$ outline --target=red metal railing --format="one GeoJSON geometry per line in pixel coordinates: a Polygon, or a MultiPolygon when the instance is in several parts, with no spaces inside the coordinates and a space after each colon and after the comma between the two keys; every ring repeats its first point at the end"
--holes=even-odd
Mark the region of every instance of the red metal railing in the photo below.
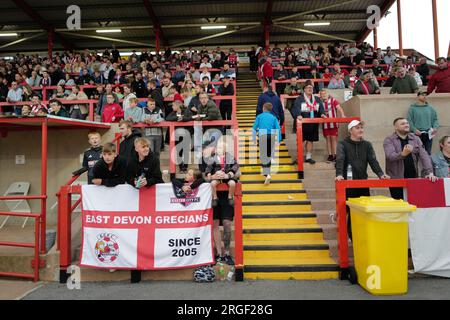
{"type": "Polygon", "coordinates": [[[341,271],[341,280],[344,280],[348,278],[349,259],[348,236],[347,223],[346,198],[346,190],[349,188],[384,188],[399,187],[403,188],[406,187],[406,180],[402,179],[394,179],[390,180],[350,180],[336,181],[335,185],[336,191],[336,200],[337,220],[339,264],[341,271]]]}
{"type": "MultiPolygon", "coordinates": [[[[87,120],[94,121],[95,113],[95,105],[98,104],[98,100],[89,99],[87,100],[73,100],[57,99],[64,105],[88,105],[89,110],[87,120]]],[[[235,111],[236,101],[236,91],[235,84],[233,81],[234,91],[234,95],[230,96],[224,95],[209,95],[211,99],[217,102],[223,100],[231,100],[235,111]]],[[[0,102],[0,113],[3,106],[17,106],[30,105],[32,101],[22,101],[18,102],[0,102]]],[[[171,97],[167,97],[169,98],[164,98],[164,102],[173,102],[175,98],[171,97]]],[[[44,99],[40,102],[44,105],[48,106],[49,101],[44,99]]],[[[147,98],[140,98],[139,101],[147,101],[147,98]]],[[[93,86],[81,86],[84,87],[95,87],[93,86]]],[[[234,115],[237,113],[233,112],[231,113],[234,115]]]]}
{"type": "MultiPolygon", "coordinates": [[[[330,69],[330,72],[335,70],[334,69],[334,64],[330,64],[329,66],[317,66],[316,68],[320,70],[321,69],[326,69],[326,68],[330,69]]],[[[339,67],[342,69],[350,69],[357,68],[360,66],[358,65],[340,65],[339,67]]],[[[309,70],[313,67],[311,66],[297,66],[298,71],[299,70],[309,70]]],[[[384,71],[388,71],[391,66],[392,65],[384,64],[383,64],[378,65],[386,70],[384,71]]],[[[277,64],[281,62],[284,64],[285,59],[273,59],[272,57],[272,63],[274,62],[278,62],[277,64]]],[[[365,67],[366,69],[370,69],[374,67],[374,65],[372,64],[366,64],[365,67]]],[[[284,67],[284,69],[291,69],[294,67],[286,66],[288,67],[284,67]]],[[[273,66],[273,69],[276,70],[276,66],[273,66]]],[[[416,68],[420,64],[415,64],[416,68]]]]}
{"type": "MultiPolygon", "coordinates": [[[[330,79],[320,78],[322,79],[299,79],[298,78],[297,83],[304,83],[308,81],[310,81],[314,83],[323,83],[325,84],[330,82],[332,80],[330,79]]],[[[276,84],[290,84],[291,81],[288,79],[286,80],[272,80],[271,84],[272,88],[273,91],[276,92],[276,84]]],[[[388,80],[388,77],[377,77],[376,79],[379,81],[384,81],[388,80]]],[[[348,88],[344,88],[349,90],[351,90],[348,88]]]]}
{"type": "MultiPolygon", "coordinates": [[[[48,92],[46,91],[52,91],[56,90],[58,86],[35,86],[30,88],[34,91],[42,91],[42,100],[48,100],[48,92]]],[[[79,85],[80,90],[89,89],[96,89],[98,85],[79,85]]],[[[126,85],[122,84],[111,84],[114,88],[118,87],[122,88],[126,85]]],[[[212,81],[209,83],[213,85],[218,85],[222,84],[222,82],[212,81]]],[[[236,91],[236,81],[230,81],[234,88],[234,91],[236,91]]],[[[70,90],[75,86],[64,86],[65,91],[66,90],[70,90]]],[[[199,81],[196,81],[196,84],[200,84],[203,82],[199,81]]],[[[179,83],[177,84],[181,85],[184,83],[179,83]]],[[[105,85],[107,84],[102,84],[105,85]]]]}
{"type": "Polygon", "coordinates": [[[302,124],[311,124],[316,123],[314,124],[335,123],[349,123],[354,120],[360,120],[360,118],[355,117],[347,118],[309,118],[297,119],[297,155],[298,171],[299,179],[304,179],[304,172],[303,149],[303,141],[302,124]]]}
{"type": "MultiPolygon", "coordinates": [[[[39,269],[40,267],[39,250],[40,235],[42,223],[42,214],[36,213],[0,212],[0,216],[11,216],[25,218],[35,218],[34,242],[32,243],[16,242],[0,241],[0,246],[4,246],[34,249],[34,258],[32,262],[33,272],[34,273],[3,272],[0,272],[0,277],[15,277],[22,278],[31,279],[35,282],[39,280],[39,269]]],[[[0,200],[11,200],[24,199],[24,197],[0,197],[0,200]]],[[[37,197],[28,197],[25,199],[42,199],[42,197],[35,196],[37,197]]]]}
{"type": "Polygon", "coordinates": [[[46,121],[43,121],[41,125],[42,130],[41,137],[42,142],[41,145],[41,195],[33,196],[16,196],[0,197],[0,200],[41,200],[41,213],[2,212],[0,212],[0,216],[12,216],[28,218],[35,218],[35,228],[34,243],[12,242],[0,242],[0,246],[5,246],[27,248],[34,248],[34,259],[32,265],[34,270],[33,274],[20,273],[14,272],[0,272],[0,276],[17,277],[32,279],[35,281],[39,281],[39,273],[40,263],[39,254],[46,254],[46,220],[47,180],[47,137],[48,125],[46,121]]]}
{"type": "MultiPolygon", "coordinates": [[[[57,99],[64,105],[88,105],[89,111],[88,120],[90,121],[94,121],[94,105],[98,103],[98,100],[69,100],[57,99]]],[[[0,102],[0,112],[2,111],[2,107],[5,106],[17,106],[30,105],[32,101],[21,101],[19,102],[0,102]]],[[[49,101],[44,100],[40,102],[47,107],[49,102],[49,101]]]]}

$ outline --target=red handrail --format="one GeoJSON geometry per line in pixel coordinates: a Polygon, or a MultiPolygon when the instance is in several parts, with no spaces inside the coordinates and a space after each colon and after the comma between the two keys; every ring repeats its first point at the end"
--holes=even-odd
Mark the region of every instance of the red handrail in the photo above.
{"type": "MultiPolygon", "coordinates": [[[[73,105],[78,104],[89,104],[89,113],[88,121],[94,121],[94,116],[95,114],[94,109],[94,105],[98,103],[98,100],[91,99],[85,100],[73,100],[57,99],[63,104],[73,105]]],[[[232,100],[233,110],[232,115],[235,116],[236,114],[235,109],[236,111],[236,93],[231,96],[221,95],[217,95],[211,96],[211,99],[217,101],[228,100],[232,100]]],[[[0,113],[3,106],[16,106],[30,105],[32,101],[21,101],[17,102],[0,102],[0,113]]],[[[163,98],[165,102],[174,102],[174,97],[163,98]]],[[[44,100],[40,102],[45,105],[48,105],[49,101],[44,100]]],[[[139,101],[147,101],[147,98],[140,98],[139,101]]]]}
{"type": "MultiPolygon", "coordinates": [[[[303,83],[309,81],[313,82],[314,83],[328,83],[332,80],[330,79],[320,78],[322,79],[297,79],[297,83],[303,83]]],[[[276,84],[288,84],[292,81],[288,80],[272,80],[271,84],[274,92],[276,91],[276,84]]],[[[390,79],[387,77],[377,77],[376,79],[379,81],[384,81],[390,79]]],[[[349,90],[351,90],[348,88],[344,88],[349,90]]]]}
{"type": "MultiPolygon", "coordinates": [[[[40,236],[41,228],[43,220],[43,215],[35,213],[6,212],[0,212],[0,216],[13,216],[18,217],[33,218],[35,219],[34,242],[32,243],[16,242],[4,241],[0,241],[0,246],[16,247],[21,248],[29,248],[34,249],[34,255],[32,263],[33,273],[6,272],[0,272],[0,277],[16,277],[21,278],[30,279],[36,282],[39,280],[39,276],[40,260],[39,256],[40,236]]],[[[45,241],[44,243],[44,252],[45,250],[45,241]]],[[[45,238],[45,230],[43,236],[45,238]]]]}
{"type": "Polygon", "coordinates": [[[303,149],[303,138],[302,127],[303,123],[307,124],[311,124],[315,123],[317,124],[332,123],[349,123],[354,120],[361,120],[357,117],[350,117],[348,118],[309,118],[297,119],[297,155],[298,173],[299,179],[304,179],[304,172],[303,149]]]}
{"type": "Polygon", "coordinates": [[[41,195],[25,196],[4,196],[0,197],[0,200],[41,200],[41,213],[2,212],[0,212],[0,216],[11,216],[33,218],[35,219],[34,244],[30,244],[9,242],[0,242],[0,246],[3,245],[21,247],[34,248],[34,255],[33,266],[34,270],[33,274],[20,273],[14,272],[0,272],[0,276],[21,277],[38,281],[40,264],[39,253],[44,254],[46,253],[46,220],[47,184],[47,153],[48,125],[47,121],[42,121],[41,126],[42,133],[41,138],[41,195]]]}

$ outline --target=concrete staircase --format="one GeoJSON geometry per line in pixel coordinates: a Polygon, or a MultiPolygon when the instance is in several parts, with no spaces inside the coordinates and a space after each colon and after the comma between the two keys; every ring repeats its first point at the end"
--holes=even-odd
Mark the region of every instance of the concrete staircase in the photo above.
{"type": "Polygon", "coordinates": [[[237,107],[239,127],[239,157],[241,165],[243,190],[244,279],[322,279],[337,278],[337,266],[334,260],[330,258],[330,246],[326,240],[326,230],[320,225],[320,221],[325,222],[327,214],[316,213],[304,187],[303,181],[298,179],[297,170],[289,154],[287,146],[283,141],[276,151],[276,162],[272,167],[272,181],[269,186],[264,185],[264,178],[260,172],[260,167],[258,147],[251,142],[251,127],[254,121],[257,99],[261,91],[253,74],[241,74],[237,83],[237,107]]]}

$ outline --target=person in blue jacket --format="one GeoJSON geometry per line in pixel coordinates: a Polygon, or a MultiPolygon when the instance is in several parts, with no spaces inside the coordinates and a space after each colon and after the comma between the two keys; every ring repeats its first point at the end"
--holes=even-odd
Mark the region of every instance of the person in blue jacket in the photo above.
{"type": "Polygon", "coordinates": [[[270,173],[271,161],[274,156],[275,146],[280,143],[282,138],[280,126],[277,118],[273,115],[272,111],[273,105],[269,102],[263,104],[263,112],[256,117],[252,130],[253,143],[256,143],[256,134],[259,133],[259,146],[260,160],[262,167],[262,172],[265,177],[265,183],[266,185],[270,183],[271,177],[270,173]],[[275,140],[278,136],[278,141],[275,140]]]}
{"type": "Polygon", "coordinates": [[[262,113],[263,113],[263,105],[266,103],[270,103],[273,107],[271,111],[272,114],[278,119],[280,126],[282,126],[284,122],[284,112],[282,104],[280,99],[277,95],[277,94],[273,92],[271,87],[269,86],[270,87],[265,87],[262,94],[260,95],[258,99],[258,103],[256,112],[256,116],[257,116],[262,113]]]}

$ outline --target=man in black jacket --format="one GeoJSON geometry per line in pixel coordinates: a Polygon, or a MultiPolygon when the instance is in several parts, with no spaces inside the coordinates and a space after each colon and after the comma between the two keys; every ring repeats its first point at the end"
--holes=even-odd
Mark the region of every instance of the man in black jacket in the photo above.
{"type": "Polygon", "coordinates": [[[148,97],[153,99],[155,101],[156,107],[162,110],[164,110],[164,101],[162,95],[161,89],[159,88],[157,88],[157,84],[155,80],[153,79],[149,81],[148,85],[149,89],[149,93],[148,97]]]}
{"type": "Polygon", "coordinates": [[[143,98],[147,96],[148,94],[145,82],[144,81],[142,78],[142,74],[141,73],[137,73],[135,79],[131,84],[132,89],[135,93],[138,98],[143,98]]]}
{"type": "MultiPolygon", "coordinates": [[[[349,137],[346,138],[338,143],[336,161],[336,181],[346,180],[363,180],[368,179],[367,168],[369,164],[375,174],[381,179],[390,179],[390,177],[384,173],[377,160],[375,152],[371,143],[363,139],[364,128],[363,127],[363,123],[357,120],[353,120],[348,126],[349,137]]],[[[347,189],[346,198],[355,198],[363,196],[370,196],[370,190],[367,188],[360,188],[356,189],[347,189]]],[[[350,215],[348,215],[348,231],[350,239],[352,240],[350,215]]]]}
{"type": "MultiPolygon", "coordinates": [[[[176,151],[177,158],[176,160],[179,167],[181,173],[186,172],[188,168],[189,157],[191,148],[191,136],[193,133],[193,126],[188,126],[186,127],[177,127],[175,131],[176,151]]],[[[192,113],[189,108],[185,108],[183,104],[179,101],[174,101],[172,107],[173,111],[166,116],[165,120],[170,121],[185,122],[192,121],[192,113]]]]}
{"type": "Polygon", "coordinates": [[[129,183],[137,188],[145,187],[149,187],[156,184],[160,183],[164,183],[162,178],[162,174],[160,168],[160,163],[158,157],[154,153],[150,151],[150,143],[148,139],[140,137],[140,138],[135,139],[134,143],[135,149],[137,155],[135,160],[130,163],[131,173],[132,173],[131,178],[128,182],[129,183]]]}
{"type": "Polygon", "coordinates": [[[103,146],[102,157],[95,165],[93,169],[93,176],[92,183],[95,185],[102,185],[108,187],[114,187],[120,184],[124,184],[126,181],[125,176],[126,172],[125,161],[124,159],[117,155],[116,146],[112,143],[108,143],[103,146]]]}
{"type": "MultiPolygon", "coordinates": [[[[223,78],[223,82],[220,86],[218,90],[219,95],[224,96],[233,96],[234,94],[234,88],[233,84],[231,84],[229,75],[223,78]]],[[[220,103],[220,109],[221,115],[223,120],[231,120],[232,118],[232,100],[221,100],[220,103]]]]}
{"type": "Polygon", "coordinates": [[[133,126],[131,122],[126,120],[122,120],[119,124],[119,129],[123,139],[120,145],[119,155],[124,159],[126,163],[127,173],[127,182],[131,176],[130,167],[130,163],[136,161],[137,158],[134,146],[135,139],[140,137],[143,135],[139,129],[133,129],[133,126]]]}

